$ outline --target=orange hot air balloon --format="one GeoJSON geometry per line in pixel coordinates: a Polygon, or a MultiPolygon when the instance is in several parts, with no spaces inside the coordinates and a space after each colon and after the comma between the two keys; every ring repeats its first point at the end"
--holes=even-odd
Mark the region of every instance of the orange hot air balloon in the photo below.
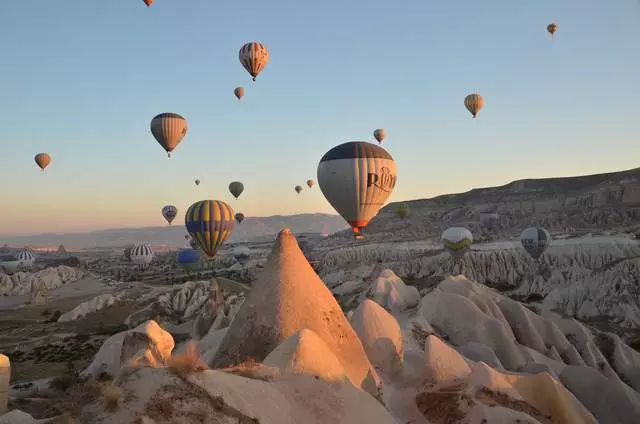
{"type": "Polygon", "coordinates": [[[557,24],[553,23],[547,25],[547,30],[551,35],[552,38],[557,30],[557,24]]]}
{"type": "Polygon", "coordinates": [[[43,172],[51,162],[51,156],[47,153],[39,153],[35,155],[34,159],[36,164],[40,167],[43,172]]]}
{"type": "Polygon", "coordinates": [[[148,7],[152,5],[153,1],[154,0],[143,0],[143,1],[146,5],[148,7]]]}

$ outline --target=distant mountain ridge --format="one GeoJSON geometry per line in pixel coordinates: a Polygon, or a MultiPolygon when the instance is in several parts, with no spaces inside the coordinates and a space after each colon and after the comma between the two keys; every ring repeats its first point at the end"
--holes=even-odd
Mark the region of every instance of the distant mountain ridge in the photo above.
{"type": "MultiPolygon", "coordinates": [[[[363,232],[371,240],[397,239],[410,240],[438,237],[445,228],[452,226],[464,226],[470,229],[478,239],[487,239],[516,236],[527,226],[540,225],[555,233],[575,234],[604,231],[622,231],[640,233],[640,167],[631,170],[582,176],[517,180],[499,187],[477,188],[464,193],[441,195],[434,198],[392,203],[384,207],[363,232]],[[497,214],[498,219],[490,232],[481,224],[481,215],[497,214]],[[400,203],[408,203],[411,215],[403,219],[395,213],[400,203]]],[[[350,236],[349,231],[337,233],[337,237],[350,236]]]]}
{"type": "MultiPolygon", "coordinates": [[[[144,243],[174,247],[186,246],[185,236],[186,232],[184,225],[176,224],[171,226],[115,229],[108,229],[81,233],[43,234],[0,238],[0,245],[7,244],[14,246],[30,245],[35,246],[47,246],[56,247],[60,245],[73,249],[103,247],[120,247],[135,243],[144,243]]],[[[332,234],[347,227],[346,223],[340,216],[321,213],[299,214],[287,216],[279,215],[264,217],[247,217],[241,224],[237,224],[228,242],[237,242],[257,240],[261,240],[268,236],[273,236],[284,228],[288,228],[295,233],[317,233],[332,234]]]]}

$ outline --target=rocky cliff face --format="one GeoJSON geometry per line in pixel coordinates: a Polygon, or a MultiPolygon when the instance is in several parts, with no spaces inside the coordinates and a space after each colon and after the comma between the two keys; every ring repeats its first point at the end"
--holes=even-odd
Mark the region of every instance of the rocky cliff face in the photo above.
{"type": "MultiPolygon", "coordinates": [[[[395,239],[410,240],[438,236],[445,227],[460,225],[468,227],[477,239],[494,239],[517,234],[524,228],[534,224],[543,226],[553,233],[583,233],[596,231],[625,229],[633,231],[640,229],[640,168],[627,171],[575,177],[521,180],[499,187],[475,189],[465,193],[445,195],[434,198],[404,202],[410,206],[410,215],[403,219],[396,215],[397,204],[392,203],[383,208],[364,231],[368,238],[378,240],[391,236],[395,239]],[[482,222],[481,214],[497,214],[497,220],[489,230],[482,222]]],[[[338,233],[343,237],[349,237],[349,231],[338,233]]]]}
{"type": "Polygon", "coordinates": [[[432,242],[416,243],[372,244],[334,249],[324,255],[319,271],[322,278],[329,286],[337,289],[342,304],[348,307],[350,302],[358,301],[356,290],[363,286],[357,283],[370,279],[376,265],[380,262],[407,281],[411,281],[421,289],[425,289],[449,274],[463,273],[476,281],[509,293],[512,297],[538,301],[537,307],[552,310],[590,322],[596,322],[629,338],[637,337],[640,327],[640,247],[636,241],[628,238],[600,237],[590,237],[567,240],[557,240],[541,258],[539,262],[533,261],[519,246],[518,242],[507,242],[476,245],[462,260],[458,268],[454,269],[449,255],[439,250],[432,242]]]}

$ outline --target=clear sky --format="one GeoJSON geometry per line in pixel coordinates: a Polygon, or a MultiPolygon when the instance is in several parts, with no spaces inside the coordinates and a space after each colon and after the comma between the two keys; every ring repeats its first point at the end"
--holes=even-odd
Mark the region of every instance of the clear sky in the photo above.
{"type": "Polygon", "coordinates": [[[0,5],[0,211],[0,235],[88,230],[101,228],[164,225],[159,209],[172,202],[183,212],[194,200],[223,199],[248,216],[333,211],[317,187],[296,196],[293,187],[315,177],[319,158],[332,147],[349,140],[372,140],[372,130],[383,126],[388,132],[384,145],[398,163],[398,182],[390,201],[414,199],[506,183],[516,179],[607,172],[637,167],[640,156],[640,5],[637,0],[393,0],[158,0],[148,9],[141,0],[3,0],[0,5]],[[189,121],[189,131],[170,159],[150,134],[149,121],[160,112],[178,112],[189,121]],[[254,84],[238,60],[238,49],[249,40],[267,44],[272,59],[254,84]],[[484,96],[486,106],[475,121],[462,105],[465,96],[475,90],[484,96]],[[48,151],[54,160],[43,176],[33,161],[34,153],[48,151]],[[232,179],[245,182],[245,191],[236,202],[226,189],[232,179]],[[554,41],[544,28],[554,19],[559,26],[554,41]],[[247,93],[240,103],[233,95],[233,89],[242,84],[247,93]],[[196,189],[194,179],[203,181],[196,189]]]}

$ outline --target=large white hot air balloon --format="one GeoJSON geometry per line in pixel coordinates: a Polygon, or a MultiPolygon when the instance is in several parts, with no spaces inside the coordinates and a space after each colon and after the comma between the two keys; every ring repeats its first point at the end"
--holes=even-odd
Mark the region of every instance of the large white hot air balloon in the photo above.
{"type": "Polygon", "coordinates": [[[153,261],[154,253],[150,246],[143,244],[138,244],[132,248],[130,255],[131,261],[135,264],[139,266],[146,266],[148,265],[153,261]]]}
{"type": "Polygon", "coordinates": [[[531,227],[524,230],[521,235],[521,243],[524,248],[531,256],[533,258],[537,260],[547,249],[551,243],[552,239],[548,231],[545,228],[531,227]]]}
{"type": "Polygon", "coordinates": [[[470,248],[473,242],[473,237],[471,231],[463,227],[449,227],[441,234],[441,240],[445,248],[450,254],[455,262],[458,262],[470,248]]]}
{"type": "Polygon", "coordinates": [[[355,235],[359,234],[361,229],[367,226],[369,222],[379,211],[393,191],[396,183],[396,165],[390,154],[383,148],[371,143],[359,141],[352,141],[337,146],[328,151],[321,159],[317,171],[317,180],[322,193],[333,207],[350,225],[355,235]]]}

